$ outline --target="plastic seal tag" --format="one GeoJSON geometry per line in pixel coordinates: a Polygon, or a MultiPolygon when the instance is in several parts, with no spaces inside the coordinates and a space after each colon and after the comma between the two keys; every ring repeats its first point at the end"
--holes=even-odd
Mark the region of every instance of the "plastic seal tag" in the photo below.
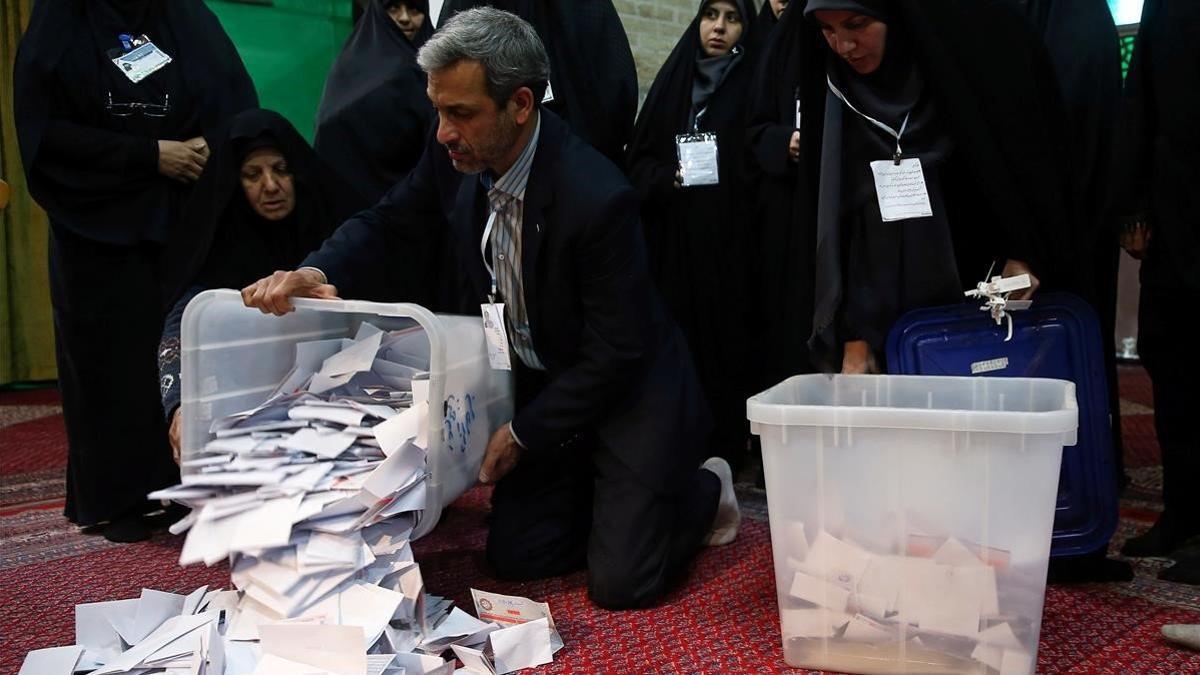
{"type": "Polygon", "coordinates": [[[717,136],[712,132],[698,132],[689,134],[681,134],[676,136],[677,149],[682,178],[681,185],[686,186],[714,185],[719,183],[717,136]]]}
{"type": "Polygon", "coordinates": [[[1028,273],[1009,277],[994,276],[977,284],[976,288],[965,291],[964,295],[969,298],[986,299],[980,310],[989,312],[996,324],[1001,325],[1007,320],[1006,342],[1011,341],[1013,334],[1012,311],[1029,309],[1033,302],[1026,300],[1013,300],[1009,299],[1012,292],[1031,288],[1032,282],[1028,273]]]}
{"type": "Polygon", "coordinates": [[[889,160],[874,161],[869,164],[874,176],[876,192],[882,220],[888,222],[933,216],[933,214],[922,166],[919,158],[908,158],[897,161],[889,160]]]}
{"type": "Polygon", "coordinates": [[[504,304],[488,302],[481,305],[483,328],[486,341],[489,361],[491,368],[497,370],[511,370],[511,359],[507,334],[505,329],[504,314],[504,304]]]}
{"type": "Polygon", "coordinates": [[[112,62],[132,83],[137,83],[172,62],[172,58],[160,49],[144,35],[132,41],[136,46],[130,51],[118,55],[112,58],[112,62]],[[140,40],[141,44],[137,44],[140,40]]]}

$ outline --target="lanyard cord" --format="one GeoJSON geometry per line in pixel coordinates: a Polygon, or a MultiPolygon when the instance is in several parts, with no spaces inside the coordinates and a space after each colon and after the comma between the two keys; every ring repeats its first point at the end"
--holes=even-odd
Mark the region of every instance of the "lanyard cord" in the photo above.
{"type": "Polygon", "coordinates": [[[481,241],[480,248],[482,258],[491,280],[491,289],[489,295],[489,301],[494,303],[497,290],[496,275],[493,267],[490,263],[487,253],[487,249],[491,233],[493,229],[498,213],[496,210],[491,210],[481,241]]]}
{"type": "Polygon", "coordinates": [[[898,132],[890,126],[858,110],[845,96],[838,87],[835,86],[827,73],[827,83],[830,90],[848,107],[853,111],[877,127],[886,132],[896,139],[896,149],[893,159],[896,165],[900,164],[901,152],[901,139],[906,130],[909,119],[911,114],[911,110],[906,114],[901,127],[898,132]]]}

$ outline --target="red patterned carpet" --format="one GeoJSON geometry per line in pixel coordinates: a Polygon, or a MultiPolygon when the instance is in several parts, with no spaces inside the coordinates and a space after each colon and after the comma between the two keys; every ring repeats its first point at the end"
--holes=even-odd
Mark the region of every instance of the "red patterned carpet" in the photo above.
{"type": "MultiPolygon", "coordinates": [[[[583,573],[533,583],[502,583],[487,578],[481,560],[488,507],[486,489],[472,490],[446,511],[437,530],[415,546],[429,590],[470,607],[470,586],[549,601],[567,646],[542,673],[643,673],[647,672],[754,673],[793,672],[782,661],[769,537],[762,514],[763,494],[746,485],[741,493],[749,516],[735,545],[702,552],[684,584],[655,609],[611,614],[588,603],[583,573]]],[[[45,400],[13,402],[9,394],[0,395],[0,673],[15,672],[27,650],[73,643],[73,607],[76,603],[135,596],[142,587],[188,592],[201,584],[228,585],[226,566],[180,568],[175,564],[182,541],[164,534],[144,543],[117,547],[94,535],[81,534],[61,517],[61,466],[66,462],[60,415],[5,425],[5,408],[52,405],[45,400]]],[[[1200,653],[1179,650],[1162,641],[1158,631],[1166,623],[1200,623],[1200,595],[1196,588],[1156,581],[1154,575],[1166,561],[1138,561],[1134,583],[1052,587],[1048,589],[1037,672],[1159,673],[1200,672],[1200,653]]],[[[1139,369],[1125,369],[1122,394],[1137,412],[1125,420],[1127,460],[1136,482],[1123,502],[1122,521],[1113,546],[1152,523],[1158,508],[1155,480],[1161,481],[1150,413],[1149,389],[1139,369]]]]}

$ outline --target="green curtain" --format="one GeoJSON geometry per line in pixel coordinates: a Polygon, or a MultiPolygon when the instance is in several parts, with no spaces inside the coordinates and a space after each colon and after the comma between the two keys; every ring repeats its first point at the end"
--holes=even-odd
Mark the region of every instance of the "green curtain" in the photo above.
{"type": "Polygon", "coordinates": [[[20,159],[13,117],[13,90],[11,78],[17,43],[29,19],[32,4],[30,0],[5,0],[0,11],[0,54],[2,58],[3,82],[0,88],[0,175],[10,186],[12,194],[10,204],[0,212],[0,385],[16,382],[55,379],[54,340],[48,282],[48,223],[46,215],[29,196],[20,159]]]}

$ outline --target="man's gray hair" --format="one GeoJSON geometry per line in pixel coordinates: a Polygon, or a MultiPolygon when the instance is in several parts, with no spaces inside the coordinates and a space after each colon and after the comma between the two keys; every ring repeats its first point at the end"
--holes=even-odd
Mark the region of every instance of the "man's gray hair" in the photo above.
{"type": "Polygon", "coordinates": [[[477,61],[483,66],[488,94],[501,108],[516,90],[524,86],[534,91],[535,103],[541,101],[549,76],[549,62],[545,48],[535,30],[530,24],[514,14],[486,6],[460,12],[453,17],[422,46],[417,55],[418,64],[427,73],[450,67],[463,60],[477,61]]]}

